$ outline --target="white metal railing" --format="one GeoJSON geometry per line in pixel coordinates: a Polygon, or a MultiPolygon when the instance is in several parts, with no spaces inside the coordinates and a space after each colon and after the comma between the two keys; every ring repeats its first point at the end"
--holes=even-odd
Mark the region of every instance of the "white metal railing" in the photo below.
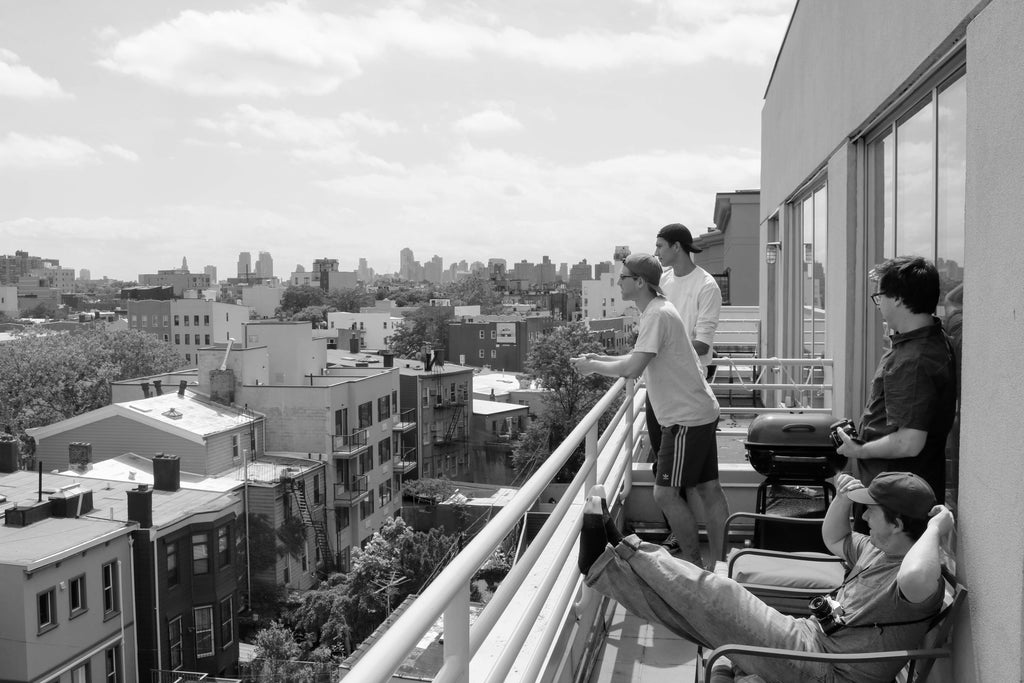
{"type": "Polygon", "coordinates": [[[788,393],[791,403],[766,399],[764,407],[742,406],[721,406],[722,414],[749,413],[784,413],[796,410],[807,412],[831,412],[833,387],[832,380],[833,360],[825,358],[766,358],[717,356],[709,363],[719,368],[711,385],[713,389],[761,392],[768,396],[788,393]],[[821,403],[817,407],[812,403],[821,403]],[[730,381],[723,381],[727,377],[730,381]]]}
{"type": "MultiPolygon", "coordinates": [[[[634,382],[619,378],[510,501],[453,560],[345,676],[346,683],[387,682],[430,627],[444,615],[444,663],[434,679],[435,683],[469,683],[470,664],[536,564],[542,560],[564,566],[578,536],[580,507],[587,490],[599,480],[611,484],[612,493],[622,484],[628,494],[631,461],[643,412],[637,410],[641,394],[636,394],[634,382]],[[471,627],[469,621],[469,588],[471,578],[499,544],[510,534],[579,445],[585,443],[585,462],[527,550],[511,570],[471,627]],[[618,403],[618,410],[603,434],[598,433],[599,418],[618,403]],[[557,529],[570,522],[576,526],[551,547],[557,529]],[[625,388],[626,400],[621,399],[625,388]]],[[[507,681],[527,638],[539,639],[540,655],[527,658],[526,671],[516,671],[517,680],[533,681],[546,661],[545,643],[549,646],[563,626],[563,619],[535,620],[541,609],[570,609],[580,584],[578,570],[569,587],[550,593],[559,572],[550,570],[543,578],[543,586],[528,585],[529,605],[516,605],[525,612],[512,633],[504,633],[500,654],[486,665],[487,674],[474,675],[474,681],[507,681]]]]}

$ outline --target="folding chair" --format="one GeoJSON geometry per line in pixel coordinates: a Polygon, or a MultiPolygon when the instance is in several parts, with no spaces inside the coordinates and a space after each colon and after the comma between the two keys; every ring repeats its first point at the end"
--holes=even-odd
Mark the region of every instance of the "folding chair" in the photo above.
{"type": "Polygon", "coordinates": [[[966,596],[967,590],[947,568],[943,567],[942,574],[947,586],[942,609],[932,620],[921,647],[917,649],[845,654],[813,653],[761,647],[727,644],[714,649],[706,659],[703,672],[705,681],[722,680],[721,671],[715,679],[714,665],[721,657],[732,654],[744,654],[770,658],[781,658],[800,661],[834,662],[847,662],[907,661],[906,665],[896,678],[896,683],[924,683],[932,669],[935,659],[951,657],[951,633],[956,613],[966,596]]]}

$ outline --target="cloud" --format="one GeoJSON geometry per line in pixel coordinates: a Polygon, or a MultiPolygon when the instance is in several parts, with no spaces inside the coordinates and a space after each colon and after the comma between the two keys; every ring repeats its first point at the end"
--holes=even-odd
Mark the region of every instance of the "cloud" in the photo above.
{"type": "Polygon", "coordinates": [[[396,165],[359,153],[357,147],[358,133],[366,133],[379,137],[401,132],[401,127],[397,123],[373,118],[361,112],[347,112],[334,117],[319,117],[303,115],[288,109],[263,109],[248,105],[240,105],[215,120],[207,118],[197,120],[196,125],[204,129],[224,134],[237,144],[240,139],[256,139],[290,147],[290,154],[298,160],[338,164],[354,161],[394,169],[396,165]]]}
{"type": "Polygon", "coordinates": [[[72,98],[70,94],[64,91],[56,79],[41,76],[30,68],[20,64],[20,58],[14,53],[0,47],[0,96],[5,96],[26,99],[49,99],[72,98]]]}
{"type": "Polygon", "coordinates": [[[104,145],[102,148],[104,152],[123,160],[135,163],[140,161],[139,155],[133,151],[117,145],[104,145]]]}
{"type": "Polygon", "coordinates": [[[761,6],[753,2],[709,3],[715,10],[688,3],[658,3],[649,24],[625,32],[612,22],[606,27],[592,26],[542,34],[517,26],[502,25],[492,18],[447,13],[428,17],[428,5],[385,8],[363,15],[316,12],[300,4],[271,3],[244,11],[187,11],[132,36],[117,38],[112,31],[101,32],[112,40],[98,64],[110,70],[193,95],[283,97],[294,95],[326,95],[362,74],[367,63],[400,53],[441,60],[467,60],[490,56],[570,71],[689,65],[712,59],[761,64],[773,59],[788,17],[781,0],[761,6]]]}
{"type": "MultiPolygon", "coordinates": [[[[714,195],[725,188],[758,186],[759,156],[757,149],[741,150],[713,149],[703,153],[654,151],[577,164],[557,164],[530,156],[464,145],[450,161],[411,168],[402,173],[351,173],[320,184],[352,206],[370,205],[378,207],[374,220],[390,226],[413,244],[414,235],[434,234],[437,229],[469,255],[484,239],[480,226],[500,226],[501,234],[515,235],[516,244],[547,244],[556,235],[586,235],[588,244],[628,244],[635,233],[634,247],[647,246],[655,227],[678,220],[701,230],[712,222],[714,195]]],[[[356,229],[373,227],[354,225],[356,229]]]]}
{"type": "Polygon", "coordinates": [[[17,133],[11,132],[0,141],[0,167],[17,168],[60,167],[73,167],[98,162],[98,156],[94,148],[76,139],[60,136],[31,137],[17,133]]]}
{"type": "Polygon", "coordinates": [[[453,124],[454,129],[461,132],[476,133],[485,133],[504,132],[523,129],[523,125],[515,118],[497,109],[486,109],[460,119],[453,124]]]}

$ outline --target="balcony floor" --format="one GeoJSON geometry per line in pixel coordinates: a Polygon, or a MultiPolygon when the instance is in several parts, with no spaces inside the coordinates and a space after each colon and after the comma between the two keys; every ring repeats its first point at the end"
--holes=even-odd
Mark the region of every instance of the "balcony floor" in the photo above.
{"type": "Polygon", "coordinates": [[[694,680],[696,661],[696,645],[674,635],[663,626],[645,621],[631,614],[620,605],[616,606],[609,624],[607,638],[588,683],[683,683],[694,680]]]}

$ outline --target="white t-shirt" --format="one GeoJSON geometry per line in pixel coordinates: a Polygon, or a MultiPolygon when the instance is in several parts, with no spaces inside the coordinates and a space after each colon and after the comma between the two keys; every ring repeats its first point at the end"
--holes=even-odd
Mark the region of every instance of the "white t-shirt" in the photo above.
{"type": "Polygon", "coordinates": [[[706,368],[711,359],[715,334],[718,325],[722,300],[721,291],[714,277],[698,266],[686,276],[676,276],[670,266],[663,273],[660,284],[667,298],[678,310],[690,339],[708,344],[709,352],[700,356],[701,365],[706,368]]]}
{"type": "Polygon", "coordinates": [[[672,425],[695,426],[710,423],[719,416],[719,405],[705,378],[696,353],[675,307],[662,297],[656,297],[644,310],[639,320],[638,337],[633,351],[656,354],[646,367],[644,374],[649,399],[659,423],[664,426],[672,425]]]}

